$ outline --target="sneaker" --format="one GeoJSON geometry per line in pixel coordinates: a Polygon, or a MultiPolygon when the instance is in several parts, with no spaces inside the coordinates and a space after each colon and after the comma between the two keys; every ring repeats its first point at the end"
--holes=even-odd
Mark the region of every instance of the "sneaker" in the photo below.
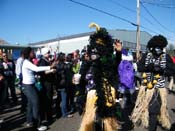
{"type": "Polygon", "coordinates": [[[33,127],[33,123],[28,123],[27,122],[26,127],[33,127]]]}
{"type": "Polygon", "coordinates": [[[46,131],[47,130],[47,126],[41,126],[36,129],[39,131],[46,131]]]}
{"type": "Polygon", "coordinates": [[[74,115],[70,114],[66,116],[68,117],[66,118],[69,118],[74,117],[72,116],[74,115]]]}
{"type": "Polygon", "coordinates": [[[135,89],[136,91],[139,90],[139,87],[136,86],[135,89]]]}
{"type": "Polygon", "coordinates": [[[119,99],[116,99],[116,103],[119,103],[120,102],[119,99]]]}
{"type": "Polygon", "coordinates": [[[0,124],[4,122],[4,119],[0,119],[0,124]]]}
{"type": "Polygon", "coordinates": [[[122,101],[123,99],[124,98],[119,98],[119,101],[122,101]]]}

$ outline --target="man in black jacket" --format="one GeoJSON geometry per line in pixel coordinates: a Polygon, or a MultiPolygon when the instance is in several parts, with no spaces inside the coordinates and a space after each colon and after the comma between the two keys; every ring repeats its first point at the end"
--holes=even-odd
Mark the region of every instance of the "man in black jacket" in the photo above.
{"type": "Polygon", "coordinates": [[[82,114],[85,107],[86,99],[87,92],[86,89],[86,85],[88,84],[86,79],[86,75],[90,67],[91,63],[90,58],[87,51],[85,50],[82,56],[82,63],[80,68],[81,80],[80,78],[80,83],[79,87],[80,86],[79,90],[77,90],[78,94],[77,92],[77,97],[76,104],[77,110],[81,116],[81,114],[82,114]]]}
{"type": "MultiPolygon", "coordinates": [[[[5,87],[4,80],[4,73],[2,61],[0,59],[0,105],[2,106],[3,105],[5,101],[4,100],[5,97],[4,96],[5,93],[4,92],[5,87]]],[[[2,108],[2,107],[1,106],[1,108],[2,108]]]]}
{"type": "Polygon", "coordinates": [[[68,70],[67,66],[65,62],[65,55],[64,53],[60,53],[58,56],[58,63],[56,67],[57,73],[56,71],[57,90],[57,103],[56,101],[57,118],[58,118],[62,115],[63,118],[67,117],[71,117],[73,116],[68,114],[67,105],[67,91],[68,79],[67,74],[68,70]],[[61,115],[60,113],[60,103],[61,104],[61,115]]]}
{"type": "MultiPolygon", "coordinates": [[[[47,71],[39,73],[40,77],[40,81],[42,86],[42,88],[39,93],[40,99],[40,106],[41,108],[40,107],[41,119],[43,120],[47,120],[49,122],[53,120],[52,117],[52,110],[53,94],[53,86],[54,74],[55,70],[50,70],[52,71],[47,71]]],[[[40,60],[38,65],[41,66],[50,66],[51,64],[50,60],[49,62],[50,56],[50,52],[48,48],[42,48],[41,50],[41,54],[43,55],[41,59],[40,60]]]]}
{"type": "Polygon", "coordinates": [[[10,88],[12,99],[15,105],[16,103],[17,105],[17,98],[15,88],[15,65],[13,61],[13,60],[8,59],[8,57],[7,53],[4,52],[3,54],[3,58],[2,62],[4,71],[5,87],[6,93],[5,91],[6,96],[4,97],[6,97],[6,101],[9,101],[8,95],[9,97],[8,88],[10,88]]]}

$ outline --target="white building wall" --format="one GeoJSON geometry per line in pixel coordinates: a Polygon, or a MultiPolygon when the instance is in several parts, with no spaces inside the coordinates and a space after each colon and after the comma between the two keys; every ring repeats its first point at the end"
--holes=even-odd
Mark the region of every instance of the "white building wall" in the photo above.
{"type": "Polygon", "coordinates": [[[85,46],[89,44],[89,36],[84,36],[86,37],[75,38],[71,39],[63,40],[60,41],[59,51],[62,52],[66,53],[70,53],[78,49],[81,51],[84,47],[85,46]]]}
{"type": "Polygon", "coordinates": [[[85,36],[83,37],[75,38],[63,40],[51,42],[38,45],[33,46],[36,47],[47,47],[51,50],[52,54],[54,52],[58,52],[71,53],[76,50],[79,49],[80,51],[85,47],[83,46],[87,46],[89,43],[89,36],[85,36]]]}
{"type": "Polygon", "coordinates": [[[56,41],[48,43],[47,44],[46,48],[47,46],[51,51],[52,52],[58,52],[59,48],[59,41],[56,41]]]}

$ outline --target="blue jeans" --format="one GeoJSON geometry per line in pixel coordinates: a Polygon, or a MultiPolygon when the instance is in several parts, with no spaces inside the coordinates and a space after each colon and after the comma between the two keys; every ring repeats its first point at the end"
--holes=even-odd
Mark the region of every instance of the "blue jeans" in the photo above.
{"type": "Polygon", "coordinates": [[[23,84],[23,91],[25,95],[27,98],[27,121],[28,123],[32,123],[34,118],[35,121],[33,121],[37,123],[35,124],[40,124],[39,108],[39,101],[38,97],[37,90],[34,85],[33,83],[33,85],[29,85],[23,84]]]}
{"type": "MultiPolygon", "coordinates": [[[[57,103],[59,106],[61,102],[61,109],[62,117],[66,117],[68,115],[67,112],[67,94],[66,89],[59,89],[57,92],[57,96],[58,94],[57,99],[57,103]]],[[[59,108],[58,105],[57,108],[59,108]]]]}
{"type": "Polygon", "coordinates": [[[22,78],[19,78],[20,82],[18,85],[20,87],[21,95],[21,112],[26,112],[27,103],[27,99],[26,96],[23,91],[24,87],[23,89],[22,78]]]}

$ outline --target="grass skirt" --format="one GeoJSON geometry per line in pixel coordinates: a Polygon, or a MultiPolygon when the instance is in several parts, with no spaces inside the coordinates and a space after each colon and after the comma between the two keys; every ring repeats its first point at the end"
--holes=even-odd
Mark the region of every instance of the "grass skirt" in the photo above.
{"type": "MultiPolygon", "coordinates": [[[[155,89],[145,89],[148,87],[144,86],[141,86],[138,94],[135,106],[131,116],[131,119],[135,125],[141,122],[141,125],[146,128],[148,128],[149,124],[149,114],[148,110],[149,108],[149,104],[153,96],[155,89]]],[[[160,94],[161,102],[160,114],[158,116],[158,120],[162,127],[167,128],[165,129],[170,129],[171,125],[169,118],[169,116],[167,106],[167,92],[166,88],[158,88],[159,94],[160,94]]]]}
{"type": "MultiPolygon", "coordinates": [[[[83,115],[81,124],[79,130],[80,131],[95,131],[94,125],[96,114],[96,108],[97,110],[96,104],[97,98],[96,94],[96,90],[90,90],[87,95],[87,97],[85,109],[84,115],[83,115]]],[[[106,131],[117,131],[120,126],[119,126],[115,117],[107,117],[102,119],[103,125],[103,130],[106,131]]]]}

